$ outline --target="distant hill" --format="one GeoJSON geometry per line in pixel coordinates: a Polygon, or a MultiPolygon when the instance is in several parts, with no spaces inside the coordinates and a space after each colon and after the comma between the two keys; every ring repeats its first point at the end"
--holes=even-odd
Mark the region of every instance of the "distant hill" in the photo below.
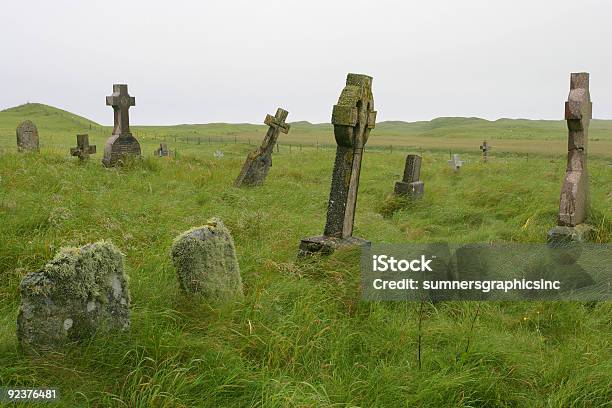
{"type": "MultiPolygon", "coordinates": [[[[381,145],[449,146],[461,140],[513,140],[520,144],[521,140],[552,141],[561,145],[567,137],[567,127],[565,121],[514,119],[504,118],[492,121],[475,117],[440,117],[429,121],[406,122],[402,121],[386,121],[377,123],[369,143],[381,145]]],[[[55,136],[68,136],[71,144],[75,134],[83,132],[104,140],[110,133],[108,129],[88,119],[58,108],[38,103],[29,103],[12,108],[0,111],[0,137],[12,143],[16,126],[22,121],[28,119],[32,120],[43,133],[55,139],[55,136]]],[[[132,128],[137,137],[178,137],[226,137],[230,139],[243,138],[254,142],[262,136],[267,128],[262,124],[232,123],[217,123],[199,124],[195,123],[166,126],[153,126],[133,125],[132,128]]],[[[288,143],[313,143],[334,144],[333,135],[333,126],[329,123],[312,123],[305,121],[291,122],[291,131],[287,138],[280,138],[288,143]]],[[[612,120],[592,120],[590,128],[590,140],[612,143],[612,120]]]]}
{"type": "Polygon", "coordinates": [[[67,111],[40,103],[29,103],[0,111],[0,131],[14,133],[16,126],[22,121],[28,119],[33,121],[39,129],[43,129],[52,134],[58,132],[68,132],[72,133],[85,131],[94,128],[100,128],[101,126],[95,122],[67,111]]]}

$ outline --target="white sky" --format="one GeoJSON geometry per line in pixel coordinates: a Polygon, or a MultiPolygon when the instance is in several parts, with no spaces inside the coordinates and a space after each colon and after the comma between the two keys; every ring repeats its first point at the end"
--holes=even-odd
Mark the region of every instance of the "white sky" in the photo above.
{"type": "Polygon", "coordinates": [[[107,125],[112,123],[112,109],[106,106],[104,96],[110,95],[113,83],[127,83],[137,105],[130,110],[132,124],[161,124],[227,122],[262,123],[266,113],[274,113],[279,106],[289,110],[289,121],[328,122],[348,72],[365,73],[374,77],[373,88],[378,120],[426,120],[441,116],[475,116],[487,118],[514,117],[537,119],[562,119],[570,72],[589,71],[595,118],[612,118],[612,2],[604,0],[433,0],[423,1],[217,0],[3,0],[0,28],[0,109],[28,102],[40,102],[63,108],[107,125]]]}

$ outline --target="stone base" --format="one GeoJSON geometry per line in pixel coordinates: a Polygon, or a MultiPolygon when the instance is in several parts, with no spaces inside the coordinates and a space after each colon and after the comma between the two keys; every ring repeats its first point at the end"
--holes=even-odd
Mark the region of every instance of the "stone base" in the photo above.
{"type": "Polygon", "coordinates": [[[574,242],[589,242],[594,238],[595,232],[595,228],[586,224],[580,224],[575,226],[557,226],[548,231],[547,238],[547,242],[550,244],[566,244],[574,242]]]}
{"type": "Polygon", "coordinates": [[[106,142],[104,152],[104,156],[102,162],[105,167],[111,167],[115,166],[127,156],[141,157],[141,150],[138,140],[130,134],[112,135],[106,142]]]}
{"type": "Polygon", "coordinates": [[[323,255],[329,255],[339,248],[370,246],[371,242],[361,238],[356,237],[338,238],[323,236],[316,236],[302,239],[300,245],[298,252],[298,257],[303,257],[319,253],[323,255]]]}
{"type": "Polygon", "coordinates": [[[424,193],[424,182],[420,181],[408,183],[400,181],[395,183],[394,194],[397,195],[402,195],[407,196],[412,199],[418,199],[422,197],[424,193]]]}

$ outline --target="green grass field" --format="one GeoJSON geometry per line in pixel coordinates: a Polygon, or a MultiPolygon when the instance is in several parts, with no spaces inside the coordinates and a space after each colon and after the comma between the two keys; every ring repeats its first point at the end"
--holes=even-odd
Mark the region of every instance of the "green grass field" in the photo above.
{"type": "MultiPolygon", "coordinates": [[[[611,356],[612,310],[610,303],[546,302],[445,302],[425,305],[419,332],[419,303],[360,301],[358,252],[344,250],[310,264],[296,260],[300,238],[322,233],[334,154],[330,126],[297,124],[288,135],[283,135],[265,186],[243,190],[232,186],[248,151],[260,142],[266,128],[253,125],[197,125],[166,127],[135,127],[146,157],[123,168],[104,169],[99,160],[110,129],[49,107],[33,105],[0,113],[0,386],[59,387],[63,407],[606,407],[612,399],[612,360],[611,356]],[[132,297],[132,327],[130,335],[101,337],[51,353],[28,357],[18,350],[15,327],[19,302],[18,283],[29,272],[38,271],[62,246],[76,246],[109,238],[125,253],[132,297]],[[209,304],[181,295],[170,257],[170,242],[182,231],[202,224],[213,215],[222,218],[234,236],[245,289],[245,300],[231,304],[209,304]],[[15,125],[29,116],[40,127],[41,154],[18,154],[15,150],[15,125]],[[85,165],[67,154],[77,132],[89,132],[99,152],[85,165]],[[178,157],[154,158],[151,153],[164,136],[178,157]],[[421,369],[416,355],[419,336],[422,344],[421,369]],[[219,160],[212,155],[218,148],[226,154],[219,160]]],[[[497,122],[485,122],[481,127],[451,122],[480,122],[476,120],[447,119],[446,131],[429,124],[382,124],[373,132],[363,166],[354,234],[378,242],[542,242],[555,221],[565,164],[564,146],[566,133],[563,122],[511,122],[523,137],[509,139],[497,122]],[[422,149],[425,198],[417,203],[401,204],[389,197],[402,172],[406,150],[422,149]],[[485,134],[495,147],[489,164],[481,164],[478,147],[485,134]],[[449,148],[461,152],[466,164],[457,175],[447,165],[449,148]],[[516,150],[501,148],[503,142],[517,146],[516,150]]],[[[597,241],[609,243],[612,236],[612,150],[593,151],[612,142],[612,121],[593,121],[590,166],[591,208],[588,222],[597,228],[597,241]]]]}

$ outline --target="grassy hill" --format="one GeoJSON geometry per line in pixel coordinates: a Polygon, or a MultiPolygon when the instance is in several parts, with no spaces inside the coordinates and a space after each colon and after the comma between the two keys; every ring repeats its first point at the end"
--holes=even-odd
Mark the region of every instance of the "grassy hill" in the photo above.
{"type": "Polygon", "coordinates": [[[100,125],[90,120],[67,111],[47,105],[36,103],[29,103],[22,105],[0,111],[0,133],[10,132],[14,133],[17,126],[21,121],[28,119],[32,120],[40,130],[56,133],[73,131],[78,132],[84,131],[94,127],[100,127],[100,125]]]}
{"type": "MultiPolygon", "coordinates": [[[[378,123],[368,143],[368,148],[415,150],[423,149],[460,152],[478,152],[481,140],[488,140],[497,154],[511,152],[562,155],[566,154],[567,132],[565,121],[513,119],[501,119],[493,121],[477,118],[437,118],[430,121],[409,122],[391,121],[378,123]]],[[[111,128],[102,126],[94,122],[62,110],[41,104],[27,104],[0,112],[0,148],[14,149],[15,128],[21,120],[30,119],[37,124],[41,138],[41,146],[60,149],[66,149],[75,144],[75,133],[89,133],[91,140],[101,146],[110,134],[111,128]]],[[[206,124],[185,124],[170,126],[152,126],[134,125],[132,130],[139,140],[159,141],[164,139],[177,145],[210,143],[215,144],[238,143],[255,145],[260,142],[267,128],[263,125],[247,124],[210,123],[206,124]]],[[[293,123],[289,135],[281,135],[279,141],[280,145],[335,147],[332,124],[313,124],[303,121],[293,123]]],[[[589,155],[612,157],[612,120],[592,120],[590,128],[589,155]]],[[[113,118],[109,107],[109,121],[113,118]]]]}

